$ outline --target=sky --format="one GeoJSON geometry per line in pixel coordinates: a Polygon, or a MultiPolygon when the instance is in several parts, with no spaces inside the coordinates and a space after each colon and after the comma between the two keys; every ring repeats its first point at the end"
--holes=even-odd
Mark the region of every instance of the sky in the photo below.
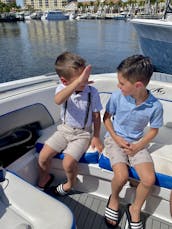
{"type": "Polygon", "coordinates": [[[21,6],[25,5],[23,3],[23,0],[16,0],[16,4],[21,6]]]}

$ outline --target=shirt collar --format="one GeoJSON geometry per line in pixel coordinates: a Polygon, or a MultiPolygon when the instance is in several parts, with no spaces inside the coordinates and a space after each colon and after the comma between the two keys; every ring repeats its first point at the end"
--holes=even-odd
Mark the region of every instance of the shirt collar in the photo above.
{"type": "Polygon", "coordinates": [[[88,85],[86,85],[83,91],[81,91],[78,93],[74,92],[74,94],[81,94],[90,92],[90,89],[88,85]]]}
{"type": "MultiPolygon", "coordinates": [[[[147,99],[141,104],[139,106],[145,105],[149,107],[152,107],[154,100],[155,102],[155,97],[151,94],[149,90],[147,90],[147,91],[149,95],[147,99]]],[[[128,102],[133,103],[131,104],[135,104],[135,99],[131,96],[125,96],[128,102]]]]}
{"type": "Polygon", "coordinates": [[[72,97],[75,98],[79,98],[83,96],[84,94],[88,94],[90,91],[89,87],[90,86],[86,85],[83,91],[79,92],[80,93],[73,92],[72,97]]]}

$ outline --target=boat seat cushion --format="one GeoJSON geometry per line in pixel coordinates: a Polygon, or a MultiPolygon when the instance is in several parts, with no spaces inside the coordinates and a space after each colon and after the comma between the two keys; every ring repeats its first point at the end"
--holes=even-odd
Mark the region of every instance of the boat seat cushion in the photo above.
{"type": "MultiPolygon", "coordinates": [[[[156,173],[156,180],[155,185],[166,188],[171,189],[172,189],[172,145],[164,145],[156,143],[151,143],[149,147],[149,150],[153,159],[156,173]]],[[[104,169],[106,169],[112,171],[109,158],[107,153],[103,152],[100,157],[99,162],[99,166],[104,169]]],[[[136,171],[133,167],[129,167],[129,176],[134,179],[139,180],[139,177],[136,171]]]]}
{"type": "MultiPolygon", "coordinates": [[[[155,184],[161,187],[172,189],[172,141],[170,137],[167,136],[172,136],[172,128],[171,122],[167,122],[167,118],[164,124],[164,126],[159,129],[159,133],[158,134],[149,145],[148,149],[153,159],[156,173],[156,182],[155,184]]],[[[104,169],[111,170],[112,172],[112,170],[108,156],[108,153],[103,152],[100,157],[99,162],[99,166],[104,169]]],[[[129,167],[129,176],[138,180],[139,180],[137,173],[133,167],[129,167]]],[[[149,126],[145,128],[145,133],[149,130],[149,126]]]]}
{"type": "MultiPolygon", "coordinates": [[[[44,142],[55,132],[57,128],[57,124],[55,124],[41,131],[41,136],[37,141],[35,145],[36,151],[38,153],[40,152],[44,145],[44,142]]],[[[84,153],[79,162],[86,163],[94,163],[92,164],[98,163],[99,155],[98,151],[96,149],[92,149],[91,145],[88,150],[84,153]]],[[[64,158],[64,153],[62,152],[55,156],[55,158],[62,159],[64,158]]]]}

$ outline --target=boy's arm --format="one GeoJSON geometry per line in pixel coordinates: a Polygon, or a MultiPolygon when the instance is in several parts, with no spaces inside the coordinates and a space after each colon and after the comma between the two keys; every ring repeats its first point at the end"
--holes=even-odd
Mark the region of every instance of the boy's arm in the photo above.
{"type": "Polygon", "coordinates": [[[158,133],[159,129],[157,128],[150,128],[148,132],[143,136],[141,140],[136,143],[134,143],[130,144],[129,151],[127,148],[125,151],[128,155],[132,156],[138,152],[139,151],[146,147],[158,133]]]}
{"type": "Polygon", "coordinates": [[[64,103],[71,95],[76,89],[78,87],[79,83],[78,79],[76,79],[76,80],[72,82],[72,83],[68,85],[63,89],[60,92],[56,93],[55,98],[54,96],[55,103],[59,105],[64,103]]]}
{"type": "Polygon", "coordinates": [[[92,149],[93,148],[95,148],[99,151],[97,152],[101,152],[103,149],[103,145],[100,139],[100,135],[101,121],[100,112],[93,112],[92,117],[93,115],[93,121],[94,129],[93,136],[91,142],[92,149]]]}
{"type": "Polygon", "coordinates": [[[76,91],[78,87],[83,86],[87,84],[92,83],[92,81],[88,81],[90,75],[91,69],[91,65],[87,65],[89,66],[86,66],[82,73],[78,78],[68,85],[66,87],[56,94],[54,99],[56,104],[60,105],[61,104],[65,102],[71,95],[74,91],[76,91]]]}
{"type": "Polygon", "coordinates": [[[104,122],[104,126],[105,124],[106,129],[109,133],[114,141],[122,148],[126,148],[126,150],[129,146],[129,143],[123,138],[117,135],[115,131],[114,130],[113,125],[111,119],[111,117],[112,115],[106,111],[104,114],[103,120],[104,122]]]}

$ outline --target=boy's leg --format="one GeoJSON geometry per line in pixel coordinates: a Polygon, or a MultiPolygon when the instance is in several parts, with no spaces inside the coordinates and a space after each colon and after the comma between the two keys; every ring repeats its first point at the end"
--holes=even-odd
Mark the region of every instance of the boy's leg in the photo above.
{"type": "Polygon", "coordinates": [[[68,191],[72,188],[76,181],[76,177],[78,172],[78,162],[82,156],[84,152],[88,149],[90,142],[90,133],[87,133],[73,137],[72,135],[72,138],[76,138],[75,139],[69,142],[68,145],[64,151],[65,155],[64,159],[63,160],[63,167],[65,171],[67,177],[67,181],[64,185],[63,183],[63,190],[67,192],[68,191]]]}
{"type": "Polygon", "coordinates": [[[39,155],[39,159],[38,160],[40,177],[39,179],[38,186],[43,187],[44,187],[47,182],[50,178],[49,172],[52,158],[59,152],[66,148],[68,142],[64,136],[63,130],[63,126],[61,125],[57,127],[59,130],[55,132],[51,137],[46,140],[45,144],[39,155]]]}
{"type": "MultiPolygon", "coordinates": [[[[112,193],[109,200],[105,210],[105,219],[108,224],[116,225],[118,222],[115,221],[117,220],[111,220],[110,217],[107,216],[111,214],[111,210],[118,211],[119,209],[119,193],[127,181],[128,179],[128,166],[127,168],[128,159],[127,155],[124,153],[122,148],[110,137],[106,137],[104,142],[105,148],[105,152],[108,154],[110,161],[114,174],[114,175],[111,182],[111,187],[112,193]]],[[[119,215],[115,212],[114,212],[113,216],[117,215],[119,215]]],[[[112,217],[115,218],[119,218],[117,217],[112,217]]]]}
{"type": "Polygon", "coordinates": [[[38,163],[39,169],[39,177],[38,186],[40,187],[44,187],[49,180],[50,178],[49,172],[52,158],[57,154],[57,152],[49,146],[46,144],[45,144],[39,155],[38,163]]]}
{"type": "Polygon", "coordinates": [[[131,216],[132,222],[138,222],[140,221],[140,217],[141,209],[144,203],[144,202],[148,196],[152,187],[155,182],[155,175],[153,163],[149,162],[144,163],[135,165],[135,168],[140,178],[140,182],[137,187],[135,199],[133,203],[130,207],[129,209],[131,216]]]}
{"type": "MultiPolygon", "coordinates": [[[[128,179],[128,168],[126,164],[124,163],[118,163],[112,166],[112,167],[114,174],[111,184],[111,187],[112,193],[107,207],[112,209],[116,211],[120,210],[119,209],[119,194],[123,187],[126,183],[128,179]]],[[[110,224],[115,225],[116,223],[114,221],[107,219],[107,220],[110,224]]]]}
{"type": "Polygon", "coordinates": [[[77,162],[71,155],[67,154],[65,154],[65,156],[63,160],[63,167],[65,171],[67,179],[67,181],[64,185],[63,183],[63,189],[66,193],[67,192],[72,188],[76,181],[76,177],[78,172],[78,167],[77,162]]]}
{"type": "Polygon", "coordinates": [[[112,166],[112,167],[114,174],[111,184],[112,195],[111,196],[111,200],[109,204],[109,208],[110,207],[115,210],[118,210],[119,206],[119,194],[123,187],[126,183],[128,180],[128,168],[126,164],[124,163],[118,163],[112,166]]]}
{"type": "Polygon", "coordinates": [[[90,142],[91,137],[91,133],[84,130],[78,129],[73,128],[72,131],[70,127],[67,128],[70,130],[70,135],[67,136],[68,142],[68,144],[64,151],[65,156],[63,160],[63,167],[65,171],[67,177],[67,181],[64,185],[63,183],[63,190],[67,192],[68,191],[72,188],[75,183],[77,174],[78,172],[78,162],[82,156],[84,152],[88,149],[90,142]]]}

